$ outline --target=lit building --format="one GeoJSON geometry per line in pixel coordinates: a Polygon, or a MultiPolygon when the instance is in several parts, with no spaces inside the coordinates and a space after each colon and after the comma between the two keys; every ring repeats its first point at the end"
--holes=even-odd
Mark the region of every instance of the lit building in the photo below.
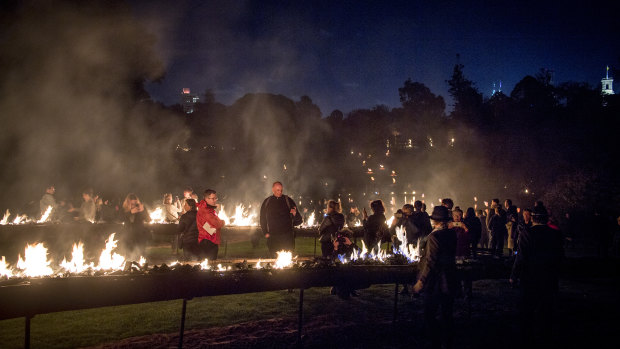
{"type": "Polygon", "coordinates": [[[189,114],[194,112],[194,108],[195,104],[199,101],[199,97],[195,94],[191,94],[190,88],[184,88],[182,89],[181,98],[181,104],[185,113],[189,114]]]}
{"type": "Polygon", "coordinates": [[[607,95],[612,95],[614,94],[613,87],[613,78],[609,78],[609,67],[607,66],[606,76],[605,78],[601,80],[601,90],[602,94],[607,95]]]}

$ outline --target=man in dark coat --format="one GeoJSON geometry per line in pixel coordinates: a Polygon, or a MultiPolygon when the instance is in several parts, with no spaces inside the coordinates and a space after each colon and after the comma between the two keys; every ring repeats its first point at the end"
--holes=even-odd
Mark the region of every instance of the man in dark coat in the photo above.
{"type": "Polygon", "coordinates": [[[562,234],[559,230],[553,229],[547,225],[548,215],[546,208],[541,205],[534,208],[532,214],[533,225],[529,228],[520,232],[517,252],[510,279],[511,285],[520,279],[520,322],[523,341],[527,348],[539,342],[551,346],[549,341],[551,334],[551,325],[553,321],[553,311],[554,301],[558,291],[558,282],[560,267],[563,256],[562,234]]]}
{"type": "Polygon", "coordinates": [[[178,226],[179,244],[182,247],[185,260],[198,259],[200,254],[198,241],[199,233],[196,217],[197,215],[196,201],[193,199],[184,200],[184,206],[183,208],[185,212],[180,218],[178,226]]]}
{"type": "Polygon", "coordinates": [[[414,211],[410,218],[413,223],[418,229],[418,236],[415,237],[415,241],[420,238],[420,250],[422,254],[424,250],[426,243],[426,239],[433,229],[430,222],[429,214],[422,210],[423,204],[421,201],[418,200],[414,202],[414,211]]]}
{"type": "Polygon", "coordinates": [[[293,251],[295,246],[295,239],[293,227],[302,223],[303,219],[301,215],[298,211],[295,202],[291,198],[283,194],[283,186],[281,182],[275,182],[272,186],[273,195],[265,199],[261,205],[260,214],[260,224],[264,235],[267,239],[267,244],[271,258],[275,258],[278,251],[282,250],[293,251]]]}
{"type": "Polygon", "coordinates": [[[419,275],[418,280],[413,289],[416,294],[424,289],[424,317],[433,348],[439,348],[442,344],[448,348],[452,347],[453,337],[453,304],[457,286],[456,263],[455,259],[457,239],[456,232],[448,228],[447,224],[452,218],[448,208],[436,205],[430,218],[433,220],[434,229],[428,237],[422,270],[419,275]],[[440,322],[436,317],[441,306],[440,322]]]}

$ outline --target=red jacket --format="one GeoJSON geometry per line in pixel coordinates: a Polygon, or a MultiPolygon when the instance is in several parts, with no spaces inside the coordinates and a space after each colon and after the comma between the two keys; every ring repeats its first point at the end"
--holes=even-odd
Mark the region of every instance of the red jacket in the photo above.
{"type": "Polygon", "coordinates": [[[225,222],[218,217],[213,207],[209,207],[206,201],[202,200],[197,204],[198,210],[196,218],[197,225],[199,232],[198,239],[198,243],[205,239],[206,239],[218,245],[220,244],[220,238],[221,234],[220,229],[224,226],[225,222]]]}

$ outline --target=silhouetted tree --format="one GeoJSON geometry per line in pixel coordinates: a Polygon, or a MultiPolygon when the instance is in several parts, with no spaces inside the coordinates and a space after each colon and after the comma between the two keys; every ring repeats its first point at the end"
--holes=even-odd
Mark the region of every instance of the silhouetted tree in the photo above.
{"type": "Polygon", "coordinates": [[[445,81],[449,84],[449,93],[453,99],[454,103],[454,108],[451,114],[451,118],[476,125],[480,125],[482,122],[482,111],[483,101],[482,94],[478,91],[473,82],[465,77],[463,71],[464,66],[461,64],[456,64],[454,67],[451,79],[445,81]]]}

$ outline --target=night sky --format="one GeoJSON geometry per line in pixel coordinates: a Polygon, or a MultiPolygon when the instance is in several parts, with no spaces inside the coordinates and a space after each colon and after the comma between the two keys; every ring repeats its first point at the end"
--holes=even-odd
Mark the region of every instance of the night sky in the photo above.
{"type": "Polygon", "coordinates": [[[608,65],[618,67],[620,57],[617,18],[608,2],[566,2],[550,5],[545,2],[499,1],[465,5],[461,2],[381,1],[131,1],[132,10],[154,35],[166,69],[166,77],[159,83],[151,83],[147,87],[153,98],[167,105],[178,103],[180,91],[184,86],[201,95],[209,88],[213,90],[217,101],[230,104],[246,93],[265,92],[281,94],[296,100],[306,94],[320,107],[324,116],[337,108],[345,113],[358,108],[370,108],[378,104],[399,107],[398,89],[407,78],[424,83],[436,94],[443,95],[450,105],[446,82],[456,62],[463,63],[466,75],[486,97],[490,97],[494,82],[502,81],[502,91],[509,94],[517,82],[527,75],[534,75],[544,68],[554,71],[554,83],[570,81],[585,82],[598,87],[608,65]]]}

